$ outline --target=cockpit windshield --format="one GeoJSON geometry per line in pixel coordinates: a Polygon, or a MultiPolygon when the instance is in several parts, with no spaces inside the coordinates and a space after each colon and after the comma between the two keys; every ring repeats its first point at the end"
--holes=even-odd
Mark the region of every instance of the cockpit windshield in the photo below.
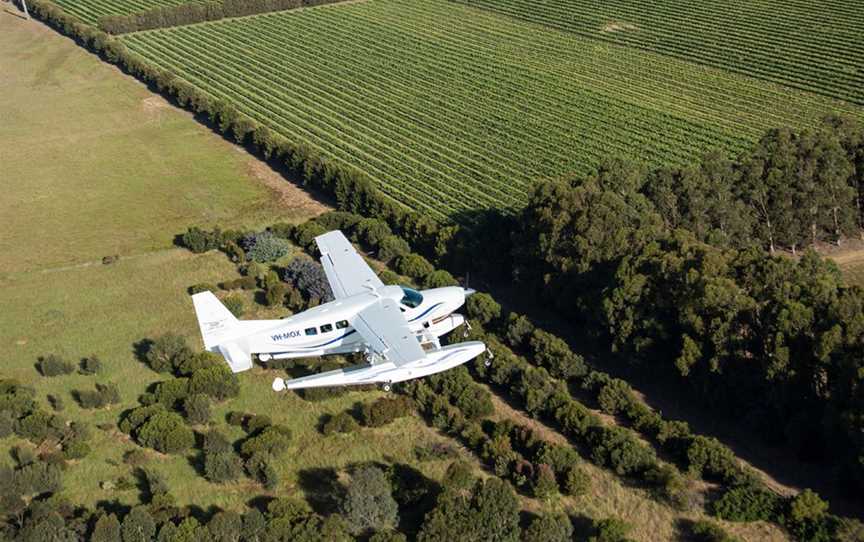
{"type": "Polygon", "coordinates": [[[402,304],[410,308],[415,308],[422,304],[423,300],[423,296],[418,291],[402,286],[401,287],[405,295],[401,300],[402,304]]]}

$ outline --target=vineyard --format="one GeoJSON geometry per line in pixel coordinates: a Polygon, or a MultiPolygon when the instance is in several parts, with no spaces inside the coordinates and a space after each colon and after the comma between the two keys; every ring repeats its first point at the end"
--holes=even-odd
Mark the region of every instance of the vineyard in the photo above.
{"type": "Polygon", "coordinates": [[[441,219],[485,207],[519,208],[536,179],[586,173],[602,157],[614,154],[655,164],[682,164],[715,146],[731,152],[742,149],[768,127],[785,124],[808,125],[832,109],[861,113],[858,108],[809,94],[642,51],[605,44],[457,4],[429,1],[385,0],[287,12],[135,34],[122,38],[130,49],[217,97],[226,99],[255,120],[338,161],[358,167],[370,175],[391,198],[441,219]]]}
{"type": "Polygon", "coordinates": [[[462,3],[592,38],[634,47],[736,72],[864,105],[864,43],[860,38],[864,2],[857,0],[846,2],[831,0],[782,2],[775,0],[716,2],[677,2],[670,0],[613,0],[605,2],[546,0],[454,0],[462,3]]]}
{"type": "Polygon", "coordinates": [[[127,15],[155,8],[162,7],[174,6],[190,2],[190,0],[56,0],[56,3],[73,15],[90,24],[95,24],[100,17],[111,15],[127,15]]]}

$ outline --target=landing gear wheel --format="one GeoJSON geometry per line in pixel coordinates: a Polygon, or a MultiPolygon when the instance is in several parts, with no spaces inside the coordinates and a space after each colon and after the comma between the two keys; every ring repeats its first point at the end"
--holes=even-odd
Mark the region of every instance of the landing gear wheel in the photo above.
{"type": "Polygon", "coordinates": [[[492,361],[494,357],[494,356],[491,351],[487,351],[486,359],[484,360],[484,364],[486,367],[490,367],[492,365],[492,361]]]}
{"type": "Polygon", "coordinates": [[[391,385],[388,381],[388,383],[384,383],[382,387],[383,391],[388,392],[392,391],[391,390],[391,385]]]}

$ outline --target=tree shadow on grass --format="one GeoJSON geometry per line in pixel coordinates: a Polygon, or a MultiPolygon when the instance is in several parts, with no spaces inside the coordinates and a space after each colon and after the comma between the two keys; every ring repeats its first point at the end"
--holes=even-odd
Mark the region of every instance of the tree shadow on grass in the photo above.
{"type": "Polygon", "coordinates": [[[325,516],[337,511],[339,504],[343,497],[344,489],[339,482],[336,470],[332,468],[312,468],[301,470],[298,474],[298,484],[304,492],[308,503],[316,513],[325,516]]]}

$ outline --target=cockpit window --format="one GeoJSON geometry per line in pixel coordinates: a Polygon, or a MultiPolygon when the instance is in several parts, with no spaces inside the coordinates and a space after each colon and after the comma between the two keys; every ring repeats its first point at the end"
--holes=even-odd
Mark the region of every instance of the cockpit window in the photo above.
{"type": "Polygon", "coordinates": [[[407,287],[401,286],[401,288],[405,294],[401,301],[402,304],[410,308],[415,308],[422,304],[423,300],[423,296],[417,291],[407,287]]]}

